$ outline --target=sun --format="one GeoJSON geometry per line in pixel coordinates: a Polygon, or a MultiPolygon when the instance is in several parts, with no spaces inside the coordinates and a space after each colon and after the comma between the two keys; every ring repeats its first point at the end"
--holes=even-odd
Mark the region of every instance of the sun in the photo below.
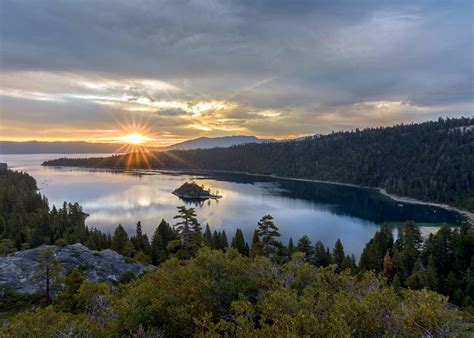
{"type": "Polygon", "coordinates": [[[135,132],[121,137],[120,136],[119,140],[126,143],[134,145],[139,145],[151,140],[150,138],[143,135],[139,133],[135,132]]]}

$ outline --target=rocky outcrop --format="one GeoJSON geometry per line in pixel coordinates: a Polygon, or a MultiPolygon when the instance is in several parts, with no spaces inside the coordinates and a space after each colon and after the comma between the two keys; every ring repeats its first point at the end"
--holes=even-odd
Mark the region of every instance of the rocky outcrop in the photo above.
{"type": "Polygon", "coordinates": [[[87,279],[95,281],[118,281],[123,274],[127,272],[131,272],[136,276],[141,275],[144,271],[154,269],[154,266],[149,266],[134,262],[127,262],[123,256],[112,250],[94,251],[79,243],[63,247],[50,245],[17,252],[4,257],[0,257],[0,288],[11,288],[20,293],[34,293],[38,291],[38,286],[35,281],[35,277],[39,272],[38,256],[44,249],[49,248],[54,252],[56,258],[61,262],[63,274],[75,268],[79,269],[83,272],[87,279]]]}

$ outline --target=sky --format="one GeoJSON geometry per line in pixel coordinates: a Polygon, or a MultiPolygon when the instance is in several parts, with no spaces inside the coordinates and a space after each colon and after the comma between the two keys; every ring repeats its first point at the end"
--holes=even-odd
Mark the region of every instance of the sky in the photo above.
{"type": "Polygon", "coordinates": [[[472,116],[474,111],[473,1],[409,1],[201,0],[142,1],[120,0],[44,0],[40,1],[0,0],[0,140],[82,140],[96,142],[116,142],[121,136],[136,132],[145,135],[152,144],[166,145],[202,136],[253,135],[263,138],[289,138],[341,130],[432,120],[441,117],[472,116]]]}

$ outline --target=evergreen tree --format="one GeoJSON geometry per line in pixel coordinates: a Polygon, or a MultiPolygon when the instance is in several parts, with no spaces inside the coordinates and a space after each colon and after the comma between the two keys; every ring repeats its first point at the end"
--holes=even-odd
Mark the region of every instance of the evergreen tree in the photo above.
{"type": "Polygon", "coordinates": [[[221,250],[225,251],[228,247],[229,246],[227,236],[224,230],[220,233],[220,246],[221,250]]]}
{"type": "Polygon", "coordinates": [[[387,251],[392,249],[394,244],[392,230],[390,226],[384,223],[380,229],[380,230],[376,232],[374,236],[365,247],[362,253],[360,260],[360,265],[361,269],[366,270],[373,270],[377,272],[381,272],[383,265],[383,261],[387,251]]]}
{"type": "Polygon", "coordinates": [[[295,250],[292,238],[290,237],[287,249],[288,251],[288,255],[291,257],[295,250]]]}
{"type": "Polygon", "coordinates": [[[121,224],[119,224],[115,230],[114,233],[112,240],[112,249],[117,252],[123,255],[129,254],[131,250],[131,247],[130,249],[131,244],[127,233],[121,224]]]}
{"type": "Polygon", "coordinates": [[[264,215],[258,223],[257,232],[260,240],[261,246],[262,255],[268,257],[272,257],[276,253],[277,249],[281,244],[275,239],[281,235],[278,230],[273,221],[273,217],[270,215],[264,215]]]}
{"type": "Polygon", "coordinates": [[[432,255],[429,257],[428,264],[425,274],[426,282],[426,287],[433,291],[437,291],[438,287],[438,280],[436,270],[436,268],[433,256],[432,255]]]}
{"type": "Polygon", "coordinates": [[[257,256],[262,255],[262,248],[261,243],[259,237],[258,230],[255,230],[253,234],[252,239],[250,250],[250,256],[253,257],[257,256]]]}
{"type": "Polygon", "coordinates": [[[85,278],[82,272],[81,273],[78,269],[74,269],[69,271],[66,275],[64,279],[64,288],[59,294],[57,298],[54,303],[63,311],[69,312],[76,313],[78,309],[77,293],[85,278]]]}
{"type": "Polygon", "coordinates": [[[200,233],[196,235],[196,230],[201,228],[200,227],[196,217],[195,208],[190,208],[188,209],[184,206],[178,207],[178,214],[173,218],[180,220],[175,226],[180,242],[180,250],[181,256],[185,259],[189,259],[194,255],[198,248],[200,243],[195,242],[200,235],[200,233]]]}
{"type": "Polygon", "coordinates": [[[296,251],[304,253],[307,260],[312,262],[313,261],[314,249],[312,245],[311,241],[308,236],[304,235],[299,239],[296,247],[296,251]]]}
{"type": "Polygon", "coordinates": [[[248,252],[246,252],[246,249],[244,237],[242,232],[241,229],[237,229],[235,234],[233,238],[231,243],[231,247],[235,248],[237,251],[243,255],[248,255],[248,252]]]}
{"type": "Polygon", "coordinates": [[[37,282],[42,286],[44,291],[46,304],[51,304],[51,291],[58,289],[60,286],[60,272],[62,271],[62,267],[61,262],[57,259],[53,250],[49,248],[44,248],[38,256],[38,261],[39,271],[34,277],[37,282]]]}
{"type": "Polygon", "coordinates": [[[340,271],[340,269],[345,257],[344,249],[341,241],[339,240],[341,239],[337,239],[333,252],[334,263],[337,264],[338,267],[340,271]]]}
{"type": "Polygon", "coordinates": [[[168,250],[168,246],[172,241],[176,239],[176,235],[170,225],[163,219],[155,230],[152,240],[150,251],[153,264],[157,265],[163,262],[170,257],[170,251],[168,250]]]}
{"type": "Polygon", "coordinates": [[[134,236],[130,239],[136,251],[144,251],[145,247],[146,247],[145,240],[144,236],[142,232],[142,226],[140,221],[139,220],[136,226],[136,232],[134,236]]]}
{"type": "Polygon", "coordinates": [[[205,231],[203,237],[204,245],[206,245],[208,247],[212,248],[213,246],[212,238],[212,234],[208,223],[206,223],[206,226],[205,231]]]}
{"type": "Polygon", "coordinates": [[[432,246],[432,252],[433,258],[436,264],[436,269],[440,275],[445,276],[454,268],[454,262],[453,257],[454,249],[452,241],[452,233],[451,229],[447,224],[443,224],[437,232],[433,237],[432,246]]]}
{"type": "Polygon", "coordinates": [[[417,225],[412,221],[408,221],[403,225],[402,232],[403,236],[403,240],[401,243],[401,249],[400,253],[404,272],[407,276],[411,274],[416,261],[418,259],[420,246],[421,246],[422,240],[420,231],[417,225]]]}
{"type": "Polygon", "coordinates": [[[329,265],[331,261],[331,258],[329,253],[321,241],[317,241],[315,245],[314,256],[314,264],[319,267],[325,267],[329,265]]]}
{"type": "Polygon", "coordinates": [[[217,250],[218,249],[222,249],[221,246],[221,237],[219,233],[215,230],[214,231],[212,235],[212,248],[217,250]]]}
{"type": "Polygon", "coordinates": [[[411,289],[415,290],[419,290],[427,286],[427,281],[425,272],[420,258],[418,258],[415,263],[413,269],[412,274],[408,277],[406,281],[406,285],[411,289]]]}

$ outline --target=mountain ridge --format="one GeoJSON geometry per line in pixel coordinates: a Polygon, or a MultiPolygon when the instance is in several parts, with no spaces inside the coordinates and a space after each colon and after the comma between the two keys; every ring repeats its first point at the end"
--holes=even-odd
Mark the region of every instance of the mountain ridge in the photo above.
{"type": "Polygon", "coordinates": [[[189,140],[169,146],[158,149],[159,150],[187,150],[200,149],[223,148],[227,148],[236,145],[252,143],[277,142],[273,139],[260,139],[255,136],[239,135],[231,135],[233,136],[213,137],[201,137],[194,139],[189,140]]]}

